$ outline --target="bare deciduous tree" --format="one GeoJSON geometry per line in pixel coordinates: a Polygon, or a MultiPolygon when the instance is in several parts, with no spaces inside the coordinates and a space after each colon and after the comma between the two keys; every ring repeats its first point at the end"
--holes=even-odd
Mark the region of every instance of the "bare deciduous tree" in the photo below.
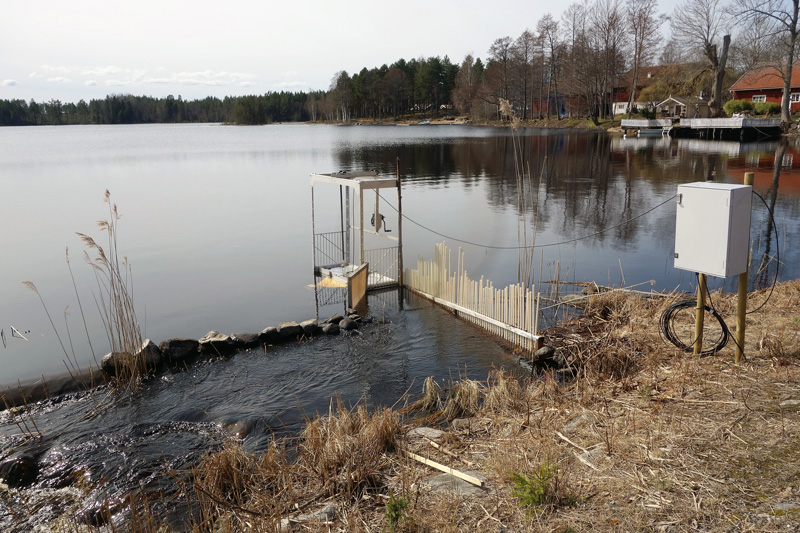
{"type": "Polygon", "coordinates": [[[507,36],[495,40],[489,49],[490,61],[496,63],[500,68],[496,71],[500,76],[500,93],[498,96],[505,99],[509,99],[510,73],[512,62],[512,46],[513,42],[511,38],[507,36]]]}
{"type": "Polygon", "coordinates": [[[657,15],[657,0],[628,0],[626,12],[633,45],[633,54],[631,70],[632,78],[628,106],[628,118],[630,118],[635,100],[639,71],[653,60],[656,49],[661,39],[659,28],[661,23],[657,15]]]}
{"type": "Polygon", "coordinates": [[[671,27],[674,40],[689,53],[697,53],[703,56],[707,62],[708,68],[712,75],[712,94],[709,106],[712,116],[719,116],[723,113],[722,108],[722,88],[731,40],[730,34],[724,31],[724,22],[723,11],[720,0],[687,0],[677,6],[673,14],[671,27]]]}
{"type": "MultiPolygon", "coordinates": [[[[537,29],[541,43],[543,55],[543,63],[546,67],[542,74],[546,76],[547,86],[546,113],[547,118],[549,119],[552,106],[552,98],[555,94],[556,102],[556,107],[558,107],[558,87],[557,82],[559,71],[559,58],[560,38],[558,32],[558,22],[548,13],[541,18],[537,24],[537,29]]],[[[559,116],[559,110],[556,108],[556,115],[559,116]]]]}
{"type": "Polygon", "coordinates": [[[759,23],[765,33],[764,37],[771,38],[771,42],[778,45],[779,57],[775,65],[781,73],[784,83],[781,108],[781,120],[785,128],[791,122],[790,107],[791,80],[798,36],[798,16],[800,9],[800,0],[736,0],[736,9],[743,18],[753,24],[759,23]]]}
{"type": "Polygon", "coordinates": [[[536,43],[536,37],[530,30],[526,29],[514,42],[512,49],[514,67],[515,93],[521,98],[522,118],[524,119],[528,118],[529,91],[532,84],[532,64],[534,60],[534,56],[536,43]]]}

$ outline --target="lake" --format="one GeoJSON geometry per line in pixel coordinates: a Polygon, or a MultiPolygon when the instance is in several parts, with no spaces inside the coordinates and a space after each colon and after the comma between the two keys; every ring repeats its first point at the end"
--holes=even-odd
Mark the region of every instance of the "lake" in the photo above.
{"type": "MultiPolygon", "coordinates": [[[[37,286],[68,352],[84,365],[92,361],[80,310],[65,259],[66,247],[98,359],[108,347],[94,304],[95,282],[76,232],[88,233],[102,244],[104,239],[95,222],[109,217],[102,199],[106,188],[119,208],[119,248],[131,265],[135,300],[145,336],[158,342],[169,337],[200,337],[212,329],[225,332],[257,331],[286,320],[301,320],[315,316],[312,289],[310,173],[344,170],[374,170],[393,176],[398,158],[403,179],[405,260],[411,265],[419,254],[430,259],[435,241],[465,248],[468,272],[474,278],[484,275],[498,286],[516,282],[518,252],[464,244],[453,239],[498,247],[517,247],[517,182],[514,169],[515,149],[539,185],[537,223],[534,279],[566,278],[616,285],[655,280],[655,289],[692,289],[693,275],[672,268],[675,207],[671,201],[628,224],[623,223],[674,196],[677,184],[714,179],[740,183],[744,171],[756,171],[756,190],[767,197],[772,183],[772,161],[777,142],[748,144],[662,139],[627,139],[602,133],[509,129],[462,126],[351,126],[273,125],[257,127],[232,127],[213,124],[0,128],[0,226],[3,230],[3,252],[0,256],[0,324],[6,339],[0,351],[3,362],[0,384],[64,370],[64,355],[38,297],[20,283],[29,280],[37,286]],[[28,338],[27,342],[12,334],[11,325],[28,338]],[[581,241],[573,239],[611,229],[581,241]]],[[[781,244],[797,242],[800,203],[795,142],[788,151],[774,204],[781,244]]],[[[775,248],[765,233],[767,220],[765,208],[756,199],[753,222],[754,260],[775,248]]],[[[785,245],[781,278],[798,277],[797,251],[785,245]]],[[[761,272],[760,283],[768,282],[773,272],[761,272]]]]}
{"type": "MultiPolygon", "coordinates": [[[[105,242],[95,222],[109,217],[102,199],[107,188],[119,209],[119,247],[131,266],[137,313],[146,335],[157,342],[172,337],[200,337],[212,329],[227,333],[256,332],[283,321],[313,318],[317,312],[313,289],[310,173],[369,169],[393,176],[398,159],[403,183],[405,264],[413,264],[417,254],[430,258],[436,241],[464,247],[470,277],[485,276],[499,286],[517,281],[518,183],[514,160],[530,167],[537,196],[535,278],[633,285],[654,279],[654,289],[693,289],[693,275],[672,268],[676,186],[695,181],[740,182],[745,171],[756,172],[756,189],[773,208],[782,256],[781,279],[800,275],[797,246],[800,217],[800,164],[796,143],[789,144],[776,188],[772,178],[776,142],[760,144],[628,139],[602,133],[445,126],[394,127],[282,125],[251,127],[164,125],[0,128],[0,221],[3,249],[0,259],[1,384],[65,371],[65,350],[84,366],[108,351],[95,303],[98,290],[76,231],[105,242]],[[22,286],[23,280],[35,283],[55,326],[36,294],[22,286]],[[91,355],[80,310],[81,304],[96,353],[91,355]],[[76,289],[64,258],[67,246],[76,289]]],[[[61,511],[55,503],[79,476],[92,486],[82,505],[87,512],[106,501],[121,501],[133,490],[157,497],[175,492],[173,475],[239,431],[249,450],[263,449],[274,435],[297,432],[306,414],[326,411],[332,397],[390,406],[407,391],[419,392],[424,377],[485,379],[492,367],[522,373],[515,359],[492,338],[426,302],[411,297],[401,304],[397,290],[369,296],[369,314],[386,322],[366,327],[359,334],[246,351],[147,381],[142,391],[111,403],[103,390],[42,402],[23,416],[0,410],[0,461],[26,453],[37,457],[38,480],[26,493],[34,513],[18,521],[0,501],[0,529],[20,532],[49,522],[61,511]],[[29,440],[32,422],[45,438],[29,440]]],[[[764,206],[757,201],[753,210],[753,266],[776,251],[764,206]]],[[[773,263],[751,275],[753,286],[769,285],[776,271],[773,263]]],[[[711,286],[735,291],[735,279],[711,281],[711,286]]],[[[321,319],[343,309],[341,303],[319,309],[321,319]]]]}

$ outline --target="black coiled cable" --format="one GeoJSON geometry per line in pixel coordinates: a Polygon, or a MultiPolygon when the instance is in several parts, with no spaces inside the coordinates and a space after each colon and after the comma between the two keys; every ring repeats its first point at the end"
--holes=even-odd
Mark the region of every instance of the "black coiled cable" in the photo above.
{"type": "MultiPolygon", "coordinates": [[[[675,303],[666,308],[661,315],[659,323],[659,330],[663,338],[680,349],[685,352],[693,352],[697,338],[690,344],[685,344],[680,338],[678,334],[675,330],[675,317],[681,311],[688,308],[696,309],[697,305],[697,300],[683,300],[675,303]]],[[[720,326],[720,335],[710,348],[701,351],[699,355],[711,355],[716,353],[726,346],[730,337],[730,333],[726,324],[721,315],[714,309],[705,305],[705,310],[709,312],[716,319],[720,326]]]]}

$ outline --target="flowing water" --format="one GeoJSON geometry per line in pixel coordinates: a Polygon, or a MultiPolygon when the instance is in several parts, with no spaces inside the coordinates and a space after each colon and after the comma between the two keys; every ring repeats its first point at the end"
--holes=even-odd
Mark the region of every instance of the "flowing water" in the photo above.
{"type": "MultiPolygon", "coordinates": [[[[255,333],[272,324],[315,317],[311,251],[310,172],[371,169],[393,176],[398,160],[403,181],[404,245],[407,265],[419,255],[429,258],[437,241],[464,247],[470,277],[487,276],[497,287],[517,281],[518,190],[514,164],[518,157],[529,166],[538,198],[534,278],[633,285],[653,279],[655,289],[693,289],[693,276],[672,267],[676,186],[695,181],[741,182],[744,171],[756,172],[755,188],[774,209],[776,237],[764,206],[756,200],[753,213],[753,266],[781,246],[781,279],[800,276],[797,246],[800,217],[800,157],[794,143],[788,146],[779,180],[772,179],[776,143],[750,144],[622,138],[602,133],[502,129],[453,126],[359,127],[288,125],[233,127],[206,124],[0,128],[0,222],[3,252],[0,256],[0,385],[63,371],[67,355],[84,367],[109,349],[95,305],[98,290],[75,231],[104,241],[94,222],[109,216],[101,197],[107,188],[121,212],[119,246],[131,266],[135,304],[146,336],[158,342],[169,337],[200,337],[210,330],[255,333]],[[45,305],[20,282],[33,281],[45,305]],[[64,258],[68,246],[75,286],[64,258]]],[[[400,302],[397,290],[370,296],[369,315],[386,323],[370,325],[357,335],[244,352],[152,379],[138,395],[113,402],[100,390],[42,402],[26,415],[0,412],[0,461],[23,454],[34,455],[40,470],[33,491],[64,490],[79,478],[105,485],[86,500],[120,499],[133,489],[153,492],[163,489],[166,473],[187,465],[233,433],[243,435],[248,449],[261,449],[272,435],[298,430],[305,414],[324,411],[335,395],[349,403],[392,404],[408,389],[417,392],[425,376],[484,378],[493,366],[519,371],[512,357],[492,339],[436,308],[418,300],[400,302]]],[[[751,275],[753,286],[769,284],[775,273],[774,264],[751,275]]],[[[19,531],[59,510],[44,506],[19,531]]],[[[0,503],[0,528],[16,521],[0,503]]],[[[711,286],[734,290],[734,280],[715,280],[711,286]]],[[[320,310],[321,319],[342,309],[334,304],[320,310]]]]}

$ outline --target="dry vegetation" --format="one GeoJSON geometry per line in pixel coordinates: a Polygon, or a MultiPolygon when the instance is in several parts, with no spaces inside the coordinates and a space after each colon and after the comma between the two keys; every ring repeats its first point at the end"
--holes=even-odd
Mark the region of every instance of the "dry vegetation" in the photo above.
{"type": "MultiPolygon", "coordinates": [[[[282,530],[319,531],[788,531],[800,523],[800,382],[800,281],[779,285],[764,312],[748,316],[747,361],[736,367],[729,348],[717,356],[697,359],[662,343],[658,333],[658,317],[674,296],[644,298],[620,292],[594,295],[584,316],[548,334],[576,369],[577,377],[562,383],[550,374],[521,382],[497,371],[486,382],[462,381],[447,385],[426,381],[423,394],[400,411],[333,408],[327,416],[310,421],[298,443],[278,442],[264,454],[246,454],[237,442],[207,456],[198,469],[194,485],[204,513],[195,530],[238,531],[274,531],[282,525],[282,530]],[[485,480],[476,493],[432,488],[428,480],[438,472],[397,452],[405,449],[485,480]],[[439,427],[443,433],[430,439],[409,430],[421,425],[439,427]]],[[[735,308],[735,296],[717,294],[716,307],[729,312],[735,308]]],[[[752,295],[751,308],[766,296],[758,292],[752,295]]]]}
{"type": "MultiPolygon", "coordinates": [[[[464,380],[446,384],[427,379],[419,397],[409,398],[403,408],[369,411],[361,405],[351,409],[335,401],[326,415],[309,420],[300,436],[275,440],[266,451],[251,454],[237,439],[205,456],[191,473],[175,472],[179,502],[195,510],[186,529],[199,532],[352,531],[446,532],[451,531],[666,531],[797,531],[800,519],[800,280],[779,285],[764,311],[748,316],[747,361],[734,366],[730,346],[722,354],[698,359],[663,343],[658,334],[659,315],[678,295],[640,295],[619,291],[590,295],[582,316],[547,332],[550,342],[561,351],[573,368],[574,378],[563,380],[552,372],[520,380],[498,371],[483,382],[464,380]],[[437,487],[432,479],[441,473],[409,457],[410,452],[482,480],[482,489],[453,480],[437,487]],[[420,434],[421,427],[440,429],[438,434],[420,434]]],[[[128,514],[106,522],[108,531],[171,532],[159,511],[171,504],[132,495],[127,502],[128,514]]],[[[735,295],[714,294],[714,304],[727,314],[735,310],[735,295]]],[[[93,531],[74,516],[59,531],[93,531]]],[[[751,294],[750,309],[764,300],[765,292],[751,294]]]]}

